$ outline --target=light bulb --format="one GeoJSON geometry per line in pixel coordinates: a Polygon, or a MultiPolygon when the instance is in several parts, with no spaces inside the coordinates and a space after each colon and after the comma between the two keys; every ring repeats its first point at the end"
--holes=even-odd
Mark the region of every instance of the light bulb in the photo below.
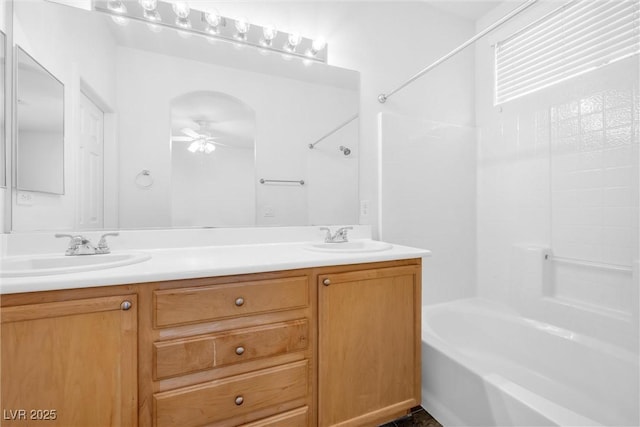
{"type": "Polygon", "coordinates": [[[249,31],[250,25],[250,24],[247,19],[243,17],[235,20],[235,26],[237,30],[240,35],[244,35],[249,31]]]}
{"type": "Polygon", "coordinates": [[[212,27],[216,27],[220,24],[221,20],[221,17],[219,13],[216,9],[212,8],[210,8],[204,12],[204,18],[207,23],[212,27]]]}
{"type": "Polygon", "coordinates": [[[205,145],[204,143],[204,151],[207,155],[208,154],[212,153],[216,149],[215,145],[214,145],[210,143],[206,143],[205,145]]]}
{"type": "Polygon", "coordinates": [[[263,28],[263,44],[266,46],[271,46],[273,39],[277,36],[278,32],[274,25],[268,25],[263,28]]]}
{"type": "Polygon", "coordinates": [[[155,22],[161,22],[162,20],[160,15],[158,11],[157,10],[153,10],[149,11],[148,10],[144,10],[144,16],[148,21],[155,22]]]}
{"type": "Polygon", "coordinates": [[[288,41],[291,46],[295,47],[301,43],[302,38],[299,34],[293,33],[295,34],[290,34],[288,37],[288,41]]]}
{"type": "Polygon", "coordinates": [[[186,29],[190,29],[191,27],[191,21],[187,18],[182,18],[178,17],[177,19],[176,17],[176,25],[181,28],[186,29]]]}
{"type": "Polygon", "coordinates": [[[107,5],[108,9],[112,11],[117,13],[124,14],[127,12],[127,8],[121,0],[110,0],[107,5]]]}
{"type": "Polygon", "coordinates": [[[198,141],[195,141],[191,143],[187,149],[189,152],[194,153],[197,151],[198,151],[200,144],[198,141]]]}
{"type": "Polygon", "coordinates": [[[317,53],[325,48],[327,44],[325,39],[323,38],[319,38],[312,41],[312,52],[317,53]]]}
{"type": "Polygon", "coordinates": [[[187,2],[185,1],[175,1],[172,6],[174,12],[178,18],[185,20],[189,17],[190,12],[190,8],[187,2]]]}
{"type": "Polygon", "coordinates": [[[139,3],[145,11],[151,12],[156,10],[157,6],[157,0],[139,0],[139,3]]]}
{"type": "Polygon", "coordinates": [[[300,43],[302,39],[302,38],[299,34],[293,33],[294,34],[289,34],[287,44],[284,49],[290,52],[295,52],[296,48],[300,43]]]}

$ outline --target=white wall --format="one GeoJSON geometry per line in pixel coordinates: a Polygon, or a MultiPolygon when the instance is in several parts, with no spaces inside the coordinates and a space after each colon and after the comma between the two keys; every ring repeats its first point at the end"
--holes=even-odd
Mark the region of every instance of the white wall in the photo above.
{"type": "Polygon", "coordinates": [[[12,230],[20,231],[73,229],[75,224],[77,185],[77,113],[76,108],[82,81],[101,97],[101,101],[115,106],[115,88],[114,84],[115,64],[108,61],[109,53],[115,54],[115,44],[108,30],[92,19],[87,19],[86,12],[67,8],[61,13],[61,6],[42,1],[16,1],[15,5],[14,22],[14,31],[15,43],[31,55],[64,84],[65,108],[65,150],[64,155],[65,173],[64,180],[65,184],[64,195],[52,195],[35,192],[31,193],[31,204],[17,204],[15,191],[13,195],[12,230]],[[95,55],[94,51],[102,51],[105,55],[95,55]]]}
{"type": "Polygon", "coordinates": [[[425,261],[423,272],[423,304],[432,304],[456,298],[473,296],[475,292],[475,142],[474,133],[441,132],[442,138],[428,138],[422,132],[436,122],[453,128],[474,126],[473,102],[474,92],[472,52],[464,52],[416,81],[381,104],[376,100],[379,94],[393,89],[417,72],[473,35],[474,29],[471,22],[449,15],[422,2],[352,3],[351,25],[346,27],[330,52],[330,60],[336,64],[359,69],[362,74],[361,97],[361,150],[360,199],[369,201],[369,216],[361,219],[363,223],[375,224],[378,237],[388,241],[429,249],[434,255],[425,261]],[[392,125],[399,125],[397,132],[385,133],[386,119],[396,118],[392,125]],[[353,46],[361,47],[354,53],[341,50],[353,46]]]}
{"type": "Polygon", "coordinates": [[[171,164],[171,226],[186,227],[208,226],[213,227],[224,225],[226,227],[243,226],[254,223],[256,218],[255,197],[256,183],[254,165],[255,159],[254,150],[249,148],[218,147],[213,153],[192,153],[186,149],[189,144],[179,142],[172,145],[171,164]]]}
{"type": "Polygon", "coordinates": [[[391,241],[432,250],[432,255],[427,261],[424,271],[423,304],[431,304],[475,295],[475,205],[476,135],[475,128],[384,113],[380,117],[381,149],[381,214],[382,238],[391,241]]]}

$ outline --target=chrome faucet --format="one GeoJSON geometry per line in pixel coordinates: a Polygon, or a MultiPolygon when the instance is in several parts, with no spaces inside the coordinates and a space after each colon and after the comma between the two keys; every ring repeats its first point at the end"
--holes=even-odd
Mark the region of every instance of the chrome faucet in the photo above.
{"type": "Polygon", "coordinates": [[[350,226],[348,227],[342,227],[337,230],[333,235],[328,227],[320,227],[320,231],[326,231],[325,243],[341,243],[348,242],[348,230],[352,230],[354,228],[350,226]]]}
{"type": "Polygon", "coordinates": [[[110,253],[110,249],[105,238],[108,236],[116,236],[120,233],[106,233],[102,235],[97,247],[93,245],[89,239],[81,235],[61,234],[55,234],[55,237],[59,238],[63,238],[65,237],[70,238],[69,245],[65,252],[67,256],[85,255],[106,254],[110,253]]]}

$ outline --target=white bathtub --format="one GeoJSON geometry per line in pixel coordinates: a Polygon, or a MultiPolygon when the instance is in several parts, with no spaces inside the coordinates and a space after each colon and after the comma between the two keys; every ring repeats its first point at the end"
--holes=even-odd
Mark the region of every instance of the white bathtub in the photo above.
{"type": "Polygon", "coordinates": [[[518,316],[503,306],[481,299],[467,299],[431,306],[425,306],[423,310],[422,376],[422,405],[445,426],[625,426],[640,426],[639,412],[638,354],[547,324],[518,316]]]}

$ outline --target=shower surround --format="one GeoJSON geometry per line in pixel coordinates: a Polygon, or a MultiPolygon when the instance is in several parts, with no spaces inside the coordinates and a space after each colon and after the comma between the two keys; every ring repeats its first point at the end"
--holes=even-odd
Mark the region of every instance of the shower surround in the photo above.
{"type": "MultiPolygon", "coordinates": [[[[638,54],[624,57],[498,105],[494,104],[494,46],[559,5],[543,1],[475,45],[475,129],[462,121],[445,123],[432,117],[401,113],[391,106],[379,118],[381,155],[382,239],[431,249],[434,256],[425,263],[423,304],[423,406],[444,425],[636,425],[640,424],[638,380],[639,294],[639,149],[640,103],[638,54]],[[409,192],[406,182],[418,183],[409,192]]],[[[475,23],[478,32],[512,9],[515,4],[506,1],[475,23]]],[[[458,82],[452,74],[449,86],[453,92],[458,82]]],[[[457,69],[454,63],[441,66],[446,71],[457,69]]]]}

